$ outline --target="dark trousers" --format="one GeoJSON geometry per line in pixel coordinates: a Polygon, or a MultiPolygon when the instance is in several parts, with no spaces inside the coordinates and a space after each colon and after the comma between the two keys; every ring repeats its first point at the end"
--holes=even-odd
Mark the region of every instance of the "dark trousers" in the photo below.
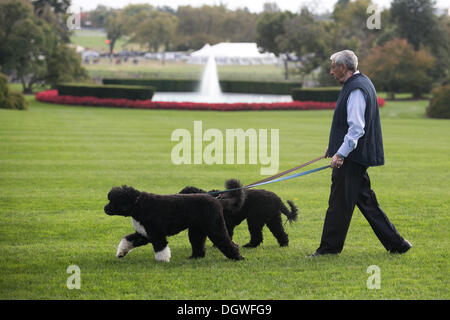
{"type": "Polygon", "coordinates": [[[320,253],[339,253],[342,251],[347,233],[355,206],[356,204],[369,223],[379,240],[387,250],[394,250],[403,246],[405,241],[400,235],[378,204],[375,194],[371,189],[370,180],[367,172],[367,168],[357,163],[348,160],[339,168],[334,168],[332,172],[332,182],[328,208],[325,219],[320,247],[317,251],[320,253]]]}

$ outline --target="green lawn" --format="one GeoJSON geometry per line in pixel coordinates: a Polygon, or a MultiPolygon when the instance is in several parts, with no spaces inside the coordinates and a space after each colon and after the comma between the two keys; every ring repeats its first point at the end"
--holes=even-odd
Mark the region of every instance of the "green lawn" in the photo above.
{"type": "MultiPolygon", "coordinates": [[[[228,260],[208,242],[206,258],[198,260],[186,259],[191,253],[186,231],[169,238],[172,257],[171,263],[155,262],[151,246],[138,248],[121,260],[114,257],[120,238],[133,231],[129,218],[107,216],[103,211],[109,189],[113,186],[127,184],[146,191],[165,194],[176,192],[188,184],[208,189],[222,188],[225,180],[234,176],[246,184],[260,179],[260,165],[174,165],[169,157],[175,143],[170,140],[173,129],[186,128],[193,134],[193,120],[203,120],[203,129],[216,128],[224,132],[228,128],[280,129],[280,171],[322,155],[327,143],[332,111],[233,112],[227,113],[194,111],[130,110],[52,105],[37,102],[29,95],[30,107],[28,111],[0,110],[0,299],[449,299],[449,241],[450,121],[423,118],[427,101],[388,102],[381,112],[386,158],[386,166],[369,170],[379,202],[401,234],[415,245],[406,255],[392,255],[386,252],[359,211],[355,211],[343,252],[338,256],[309,259],[304,256],[314,252],[320,240],[330,187],[330,171],[325,171],[266,186],[285,200],[292,199],[300,209],[299,222],[285,226],[290,237],[289,248],[280,248],[266,228],[263,245],[256,249],[240,249],[246,260],[238,262],[228,260]],[[68,265],[78,265],[81,271],[81,289],[69,290],[66,285],[68,265]],[[378,265],[381,271],[381,289],[369,290],[366,285],[369,265],[378,265]]],[[[244,223],[235,230],[235,241],[243,246],[248,240],[248,232],[244,223]]],[[[324,160],[313,167],[328,164],[324,160]]]]}
{"type": "MultiPolygon", "coordinates": [[[[105,52],[105,53],[109,52],[109,45],[105,42],[107,39],[106,33],[102,31],[98,30],[75,30],[70,38],[71,42],[75,44],[83,47],[87,49],[105,52]]],[[[127,43],[126,39],[123,37],[116,41],[115,47],[115,51],[128,50],[146,50],[143,48],[137,44],[127,43]]]]}
{"type": "MultiPolygon", "coordinates": [[[[167,61],[163,64],[161,61],[153,60],[140,59],[138,64],[134,65],[131,59],[120,64],[116,64],[108,58],[101,58],[99,64],[83,64],[87,71],[90,77],[97,78],[109,77],[128,78],[151,78],[174,79],[190,79],[197,80],[201,78],[204,69],[204,65],[198,65],[181,62],[167,61]]],[[[283,66],[271,65],[248,65],[244,66],[236,65],[217,65],[218,75],[221,80],[242,80],[265,81],[284,81],[284,70],[283,66]]],[[[294,74],[292,71],[288,81],[301,81],[299,74],[294,74]]]]}
{"type": "MultiPolygon", "coordinates": [[[[132,59],[117,65],[108,58],[101,58],[99,64],[83,64],[92,78],[114,77],[135,78],[133,77],[148,78],[181,79],[200,79],[205,65],[196,65],[179,62],[167,61],[163,64],[161,61],[140,59],[137,65],[133,64],[132,59]]],[[[284,81],[284,66],[268,65],[251,65],[247,66],[231,65],[218,65],[218,71],[220,79],[227,80],[284,81]]],[[[109,52],[109,46],[105,44],[106,36],[105,32],[94,30],[75,30],[71,37],[71,42],[85,48],[107,53],[109,52]]],[[[143,51],[148,51],[148,49],[135,43],[128,43],[123,37],[118,39],[115,45],[114,51],[117,52],[124,50],[143,51]]],[[[291,70],[290,81],[300,81],[300,76],[291,70]]]]}

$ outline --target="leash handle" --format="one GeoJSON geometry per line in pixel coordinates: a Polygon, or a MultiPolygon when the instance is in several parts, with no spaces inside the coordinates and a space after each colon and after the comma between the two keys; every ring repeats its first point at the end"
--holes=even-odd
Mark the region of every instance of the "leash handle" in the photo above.
{"type": "Polygon", "coordinates": [[[282,172],[269,177],[250,184],[245,186],[244,188],[246,189],[258,184],[262,183],[275,179],[293,171],[297,170],[309,165],[322,159],[326,157],[325,155],[319,157],[314,159],[295,167],[282,172]]]}

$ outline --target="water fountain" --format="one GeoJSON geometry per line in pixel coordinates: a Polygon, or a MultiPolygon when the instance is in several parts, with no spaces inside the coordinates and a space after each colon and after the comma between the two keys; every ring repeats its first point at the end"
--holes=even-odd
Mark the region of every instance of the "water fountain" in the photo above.
{"type": "Polygon", "coordinates": [[[216,62],[214,56],[210,55],[205,66],[200,83],[198,92],[156,92],[151,100],[156,101],[185,102],[227,103],[235,103],[239,102],[244,103],[260,103],[283,102],[292,102],[292,99],[290,95],[249,94],[235,93],[223,93],[221,90],[218,75],[216,62]]]}
{"type": "Polygon", "coordinates": [[[211,101],[222,100],[222,94],[219,82],[218,76],[217,67],[214,56],[210,55],[204,70],[200,84],[200,88],[199,92],[202,97],[205,97],[206,101],[211,101]]]}

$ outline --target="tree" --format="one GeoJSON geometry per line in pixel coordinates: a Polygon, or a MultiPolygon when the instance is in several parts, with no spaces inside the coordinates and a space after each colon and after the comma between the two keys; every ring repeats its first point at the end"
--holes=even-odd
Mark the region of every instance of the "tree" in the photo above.
{"type": "Polygon", "coordinates": [[[279,7],[276,2],[265,2],[263,5],[263,11],[265,12],[269,12],[273,13],[275,12],[279,12],[281,11],[279,7]]]}
{"type": "Polygon", "coordinates": [[[317,21],[305,6],[301,11],[299,15],[295,15],[287,19],[284,24],[284,34],[277,39],[278,45],[281,51],[286,52],[294,52],[298,58],[301,65],[300,73],[304,74],[308,74],[319,66],[322,61],[327,57],[327,51],[326,44],[327,36],[321,23],[317,21]]]}
{"type": "Polygon", "coordinates": [[[256,23],[259,15],[250,12],[247,10],[237,9],[239,10],[229,12],[225,15],[223,23],[223,30],[226,30],[222,34],[224,41],[237,42],[254,42],[256,35],[256,23]]]}
{"type": "Polygon", "coordinates": [[[4,66],[8,61],[14,54],[14,49],[6,45],[6,42],[9,38],[14,30],[14,26],[16,22],[30,17],[31,13],[31,6],[21,3],[6,2],[0,4],[0,66],[4,66]]]}
{"type": "Polygon", "coordinates": [[[21,82],[24,92],[32,92],[33,85],[40,83],[46,83],[53,84],[62,79],[76,79],[83,78],[86,74],[84,70],[81,66],[79,58],[73,49],[69,48],[60,35],[46,20],[35,15],[30,4],[26,2],[14,1],[10,1],[0,4],[0,65],[5,73],[12,75],[21,82]]]}
{"type": "Polygon", "coordinates": [[[109,43],[109,54],[111,55],[113,54],[114,48],[116,41],[126,33],[126,21],[123,16],[122,12],[113,12],[106,20],[105,29],[109,43]]]}
{"type": "Polygon", "coordinates": [[[45,10],[45,7],[51,7],[55,13],[60,14],[65,14],[70,6],[71,2],[71,0],[34,0],[30,1],[32,2],[36,12],[39,17],[39,11],[45,10]]]}
{"type": "Polygon", "coordinates": [[[385,43],[383,46],[379,46],[372,48],[369,55],[361,64],[360,69],[367,74],[371,78],[378,90],[383,90],[388,92],[390,98],[394,98],[396,92],[412,92],[414,98],[420,98],[422,93],[430,90],[432,81],[429,72],[433,66],[434,58],[424,50],[415,51],[412,45],[408,43],[406,39],[395,39],[385,43]]]}
{"type": "Polygon", "coordinates": [[[367,20],[369,16],[367,10],[372,4],[371,0],[358,0],[354,1],[341,1],[336,4],[333,13],[334,26],[331,30],[333,35],[334,40],[331,44],[331,46],[335,51],[347,49],[357,52],[360,59],[364,59],[377,38],[384,32],[385,28],[377,29],[369,29],[367,26],[367,20]]]}
{"type": "Polygon", "coordinates": [[[147,46],[151,51],[157,52],[163,47],[165,51],[170,47],[173,42],[178,23],[177,17],[169,13],[158,11],[154,11],[144,20],[137,26],[134,37],[134,40],[139,43],[147,46]]]}
{"type": "MultiPolygon", "coordinates": [[[[97,28],[104,28],[106,24],[107,18],[112,14],[113,10],[103,5],[97,5],[97,7],[93,10],[89,12],[88,13],[88,18],[90,22],[92,27],[97,28]]],[[[84,20],[80,22],[84,23],[84,20]]]]}
{"type": "Polygon", "coordinates": [[[258,18],[258,14],[250,13],[247,9],[229,10],[224,5],[214,6],[209,6],[205,5],[199,8],[188,6],[179,6],[176,12],[176,16],[179,20],[174,42],[174,48],[178,50],[187,50],[192,49],[196,50],[204,46],[206,43],[213,44],[221,42],[254,42],[256,34],[256,23],[258,18]]]}
{"type": "Polygon", "coordinates": [[[258,21],[256,27],[256,43],[264,52],[272,52],[278,57],[283,57],[285,69],[285,79],[288,80],[288,61],[291,60],[290,54],[292,48],[288,48],[283,40],[286,30],[285,31],[286,23],[293,15],[292,13],[285,11],[287,12],[264,12],[258,21]]]}
{"type": "Polygon", "coordinates": [[[0,43],[0,50],[2,58],[1,62],[4,72],[14,72],[15,76],[21,81],[24,92],[31,92],[32,85],[45,75],[46,66],[43,54],[45,50],[46,46],[45,27],[47,26],[45,22],[40,20],[33,15],[30,7],[20,2],[8,2],[0,6],[0,17],[5,17],[5,20],[2,19],[0,29],[4,29],[7,32],[2,32],[0,43]]]}
{"type": "Polygon", "coordinates": [[[391,19],[396,26],[396,35],[400,38],[404,38],[417,50],[425,47],[429,48],[434,57],[439,61],[432,72],[433,79],[440,81],[448,77],[450,65],[449,57],[450,53],[449,37],[445,30],[445,24],[440,21],[434,13],[435,9],[435,1],[431,0],[393,0],[391,6],[391,19]]]}
{"type": "Polygon", "coordinates": [[[430,0],[393,0],[391,4],[391,18],[397,26],[398,37],[407,39],[409,43],[413,46],[415,50],[419,50],[421,45],[421,44],[428,44],[433,36],[432,32],[436,27],[437,20],[433,12],[435,7],[433,7],[434,1],[430,0]]]}
{"type": "Polygon", "coordinates": [[[35,16],[43,19],[53,26],[54,29],[59,35],[64,42],[69,43],[71,31],[66,27],[66,21],[68,17],[67,11],[71,4],[71,0],[31,0],[34,7],[34,12],[35,16]]]}
{"type": "Polygon", "coordinates": [[[223,41],[229,37],[230,32],[224,27],[226,18],[228,14],[226,7],[222,6],[207,6],[205,5],[199,8],[195,8],[190,6],[182,6],[178,7],[177,15],[179,22],[177,32],[177,47],[180,48],[199,49],[205,45],[205,43],[214,44],[223,41]]]}
{"type": "Polygon", "coordinates": [[[54,85],[61,82],[72,82],[87,79],[88,77],[87,71],[81,66],[81,56],[72,48],[66,44],[59,41],[51,49],[46,56],[47,70],[43,81],[48,84],[54,85]]]}

